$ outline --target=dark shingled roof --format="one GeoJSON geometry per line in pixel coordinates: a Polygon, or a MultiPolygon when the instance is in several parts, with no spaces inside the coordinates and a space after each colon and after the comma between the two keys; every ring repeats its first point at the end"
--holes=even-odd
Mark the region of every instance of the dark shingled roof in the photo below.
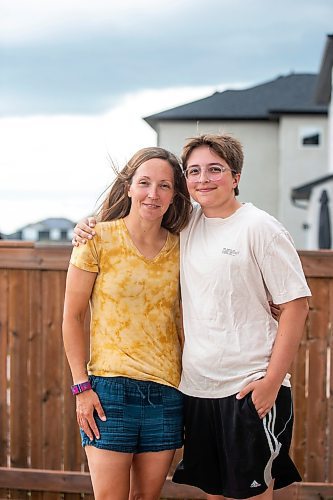
{"type": "Polygon", "coordinates": [[[22,229],[31,228],[37,226],[43,226],[44,231],[45,230],[50,230],[55,228],[58,229],[64,230],[71,229],[75,226],[75,222],[72,221],[66,218],[48,218],[37,222],[29,224],[21,228],[22,229]]]}
{"type": "Polygon", "coordinates": [[[327,114],[327,105],[318,105],[315,101],[315,89],[317,74],[291,74],[287,76],[281,76],[271,81],[243,90],[228,90],[221,92],[216,92],[208,97],[155,114],[145,117],[145,121],[155,129],[158,121],[177,120],[278,120],[280,114],[327,114]]]}
{"type": "Polygon", "coordinates": [[[325,182],[333,180],[333,174],[328,174],[313,181],[298,187],[292,189],[291,196],[292,201],[294,202],[297,200],[309,200],[311,194],[312,188],[325,182]]]}

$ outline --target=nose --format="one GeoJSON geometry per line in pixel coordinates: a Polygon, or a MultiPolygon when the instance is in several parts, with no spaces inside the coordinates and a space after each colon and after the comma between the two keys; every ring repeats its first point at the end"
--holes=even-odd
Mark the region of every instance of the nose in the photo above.
{"type": "Polygon", "coordinates": [[[149,192],[147,196],[148,196],[148,198],[152,199],[156,199],[158,198],[157,187],[151,186],[149,192]]]}
{"type": "Polygon", "coordinates": [[[200,172],[200,174],[198,182],[200,183],[209,182],[210,180],[207,173],[206,169],[202,168],[200,172]]]}

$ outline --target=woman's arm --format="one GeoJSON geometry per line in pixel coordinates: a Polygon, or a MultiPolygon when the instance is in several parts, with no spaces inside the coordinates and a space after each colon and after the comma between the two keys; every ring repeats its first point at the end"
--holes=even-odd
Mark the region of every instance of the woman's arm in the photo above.
{"type": "MultiPolygon", "coordinates": [[[[63,335],[64,347],[71,371],[74,384],[79,384],[88,380],[85,355],[86,351],[85,339],[84,322],[90,298],[96,277],[96,273],[88,272],[80,269],[70,264],[67,275],[63,319],[63,335]]],[[[93,414],[95,408],[100,418],[105,420],[105,416],[96,393],[92,390],[89,390],[76,395],[77,418],[79,426],[86,432],[90,439],[93,439],[93,434],[98,438],[100,438],[93,414]]]]}
{"type": "Polygon", "coordinates": [[[279,321],[280,316],[281,312],[280,306],[276,304],[275,304],[271,301],[269,301],[269,305],[272,317],[277,321],[279,321]]]}

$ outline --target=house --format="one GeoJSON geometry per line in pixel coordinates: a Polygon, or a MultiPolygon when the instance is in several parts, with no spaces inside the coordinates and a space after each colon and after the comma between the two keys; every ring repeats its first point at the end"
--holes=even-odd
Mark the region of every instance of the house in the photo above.
{"type": "Polygon", "coordinates": [[[48,218],[38,222],[27,225],[23,227],[13,234],[7,235],[7,239],[16,239],[34,241],[39,241],[51,243],[60,243],[71,242],[73,235],[73,229],[76,223],[66,218],[48,218]]]}
{"type": "Polygon", "coordinates": [[[327,35],[327,39],[315,88],[315,99],[318,105],[328,106],[328,127],[327,150],[327,156],[325,160],[326,171],[326,175],[318,177],[318,172],[316,168],[311,182],[295,187],[292,191],[292,197],[293,203],[303,205],[306,210],[308,232],[306,249],[333,249],[333,235],[333,121],[332,98],[332,93],[333,51],[333,35],[327,35]]]}
{"type": "Polygon", "coordinates": [[[316,176],[324,176],[327,172],[327,104],[315,103],[314,96],[317,78],[317,74],[297,74],[293,73],[246,89],[217,92],[208,97],[143,118],[157,133],[157,144],[178,154],[186,139],[199,133],[210,132],[223,132],[230,133],[242,141],[245,155],[244,169],[240,185],[240,201],[251,201],[276,217],[287,227],[294,239],[297,249],[305,248],[307,240],[307,225],[306,212],[291,202],[290,193],[294,186],[309,182],[316,176]]]}
{"type": "Polygon", "coordinates": [[[307,220],[306,224],[308,231],[306,249],[331,249],[333,239],[331,219],[333,221],[332,213],[333,191],[333,174],[329,174],[292,190],[291,197],[294,204],[307,210],[306,214],[307,220]]]}

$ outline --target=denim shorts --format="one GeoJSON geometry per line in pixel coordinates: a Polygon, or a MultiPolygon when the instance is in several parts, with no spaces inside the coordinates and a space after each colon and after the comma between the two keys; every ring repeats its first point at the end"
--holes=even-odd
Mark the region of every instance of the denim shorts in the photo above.
{"type": "Polygon", "coordinates": [[[102,421],[95,412],[94,417],[100,433],[100,438],[91,440],[81,429],[82,446],[91,445],[98,448],[115,451],[131,453],[137,453],[177,449],[183,446],[183,394],[174,388],[153,382],[136,380],[124,377],[110,377],[90,376],[89,378],[93,389],[98,395],[106,416],[106,421],[102,421]]]}

